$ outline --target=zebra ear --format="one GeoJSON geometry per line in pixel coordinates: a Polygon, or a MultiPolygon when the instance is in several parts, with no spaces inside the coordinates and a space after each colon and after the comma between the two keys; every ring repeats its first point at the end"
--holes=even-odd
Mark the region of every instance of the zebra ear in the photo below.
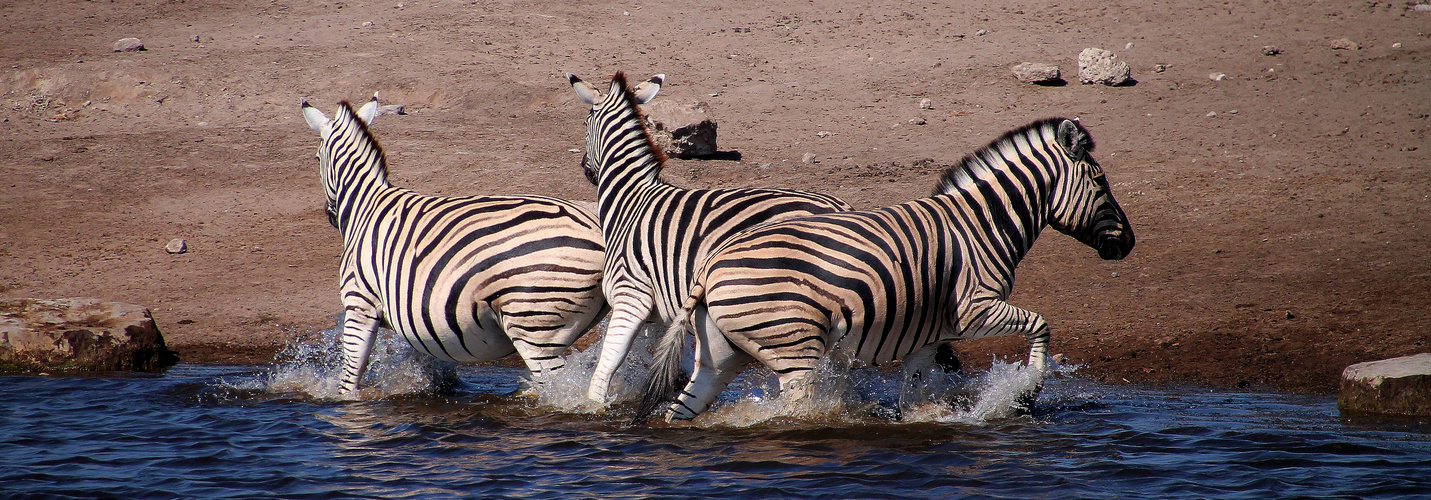
{"type": "Polygon", "coordinates": [[[576,76],[570,73],[566,73],[567,79],[581,102],[588,105],[595,106],[601,99],[600,91],[594,86],[582,80],[576,76]]]}
{"type": "Polygon", "coordinates": [[[357,111],[357,116],[366,124],[370,125],[375,117],[379,106],[378,103],[378,92],[375,92],[372,98],[357,111]]]}
{"type": "Polygon", "coordinates": [[[1068,151],[1069,155],[1074,158],[1082,158],[1088,154],[1088,149],[1089,141],[1086,133],[1073,120],[1064,120],[1058,124],[1056,135],[1058,144],[1068,151]]]}
{"type": "Polygon", "coordinates": [[[314,107],[304,98],[301,102],[302,110],[305,120],[312,130],[321,134],[329,121],[328,119],[321,111],[314,107]]]}
{"type": "Polygon", "coordinates": [[[657,74],[649,79],[635,86],[633,92],[639,105],[647,103],[656,97],[665,78],[665,74],[657,74]]]}

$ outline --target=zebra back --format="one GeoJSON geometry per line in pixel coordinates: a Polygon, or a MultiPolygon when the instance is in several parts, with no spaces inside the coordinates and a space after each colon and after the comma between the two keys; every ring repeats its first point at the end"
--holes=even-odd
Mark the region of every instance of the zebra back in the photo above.
{"type": "Polygon", "coordinates": [[[518,351],[534,374],[561,368],[565,349],[606,311],[600,292],[604,246],[596,216],[579,204],[544,196],[487,196],[445,197],[424,195],[388,185],[384,155],[359,113],[343,102],[331,122],[305,103],[304,114],[324,138],[319,156],[332,217],[344,235],[340,293],[345,313],[343,337],[346,364],[341,388],[346,392],[354,391],[365,368],[375,329],[382,323],[402,335],[417,350],[448,361],[482,362],[518,351]]]}

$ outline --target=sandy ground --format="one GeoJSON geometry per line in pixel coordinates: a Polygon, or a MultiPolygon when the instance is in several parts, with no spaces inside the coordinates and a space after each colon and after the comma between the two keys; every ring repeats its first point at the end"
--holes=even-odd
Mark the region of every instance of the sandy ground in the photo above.
{"type": "MultiPolygon", "coordinates": [[[[1053,328],[1052,350],[1084,365],[1081,374],[1112,382],[1193,383],[1330,392],[1342,367],[1353,362],[1431,351],[1431,265],[1428,261],[1431,172],[1431,14],[1407,2],[1271,1],[1236,0],[1200,7],[1197,2],[1056,0],[1010,2],[796,1],[737,2],[706,8],[632,2],[354,0],[354,1],[0,1],[0,297],[96,297],[147,305],[172,346],[189,362],[264,362],[292,338],[329,327],[337,310],[338,235],[325,221],[314,155],[318,140],[301,119],[298,99],[306,97],[330,114],[339,99],[359,101],[380,90],[385,104],[404,104],[409,115],[380,117],[374,127],[390,156],[393,183],[430,194],[537,193],[591,201],[595,193],[578,168],[585,112],[561,76],[566,71],[603,83],[618,69],[635,76],[667,73],[661,99],[707,103],[720,124],[720,159],[671,161],[664,177],[686,187],[782,186],[829,192],[865,208],[927,195],[939,170],[1010,128],[1050,116],[1079,117],[1099,144],[1096,152],[1137,232],[1138,246],[1127,260],[1111,263],[1051,230],[1021,267],[1013,303],[1046,315],[1053,328]],[[1076,55],[1087,46],[1109,49],[1131,65],[1135,85],[1079,85],[1076,55]],[[1058,64],[1069,84],[1039,87],[1015,81],[1009,68],[1024,61],[1058,64]],[[147,51],[112,52],[115,40],[139,36],[147,51]],[[186,238],[190,251],[174,256],[163,249],[172,238],[186,238]],[[1360,45],[1356,50],[1332,48],[1343,37],[1360,45]]],[[[960,343],[964,362],[976,367],[996,355],[1023,357],[1023,338],[960,343]]]]}

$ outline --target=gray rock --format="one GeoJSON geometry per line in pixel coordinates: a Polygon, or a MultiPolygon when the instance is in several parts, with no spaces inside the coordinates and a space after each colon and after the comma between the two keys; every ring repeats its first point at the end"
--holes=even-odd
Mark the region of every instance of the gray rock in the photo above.
{"type": "Polygon", "coordinates": [[[802,163],[811,164],[819,163],[818,157],[813,153],[805,153],[802,157],[802,163]]]}
{"type": "Polygon", "coordinates": [[[1332,40],[1329,44],[1330,47],[1335,50],[1360,50],[1360,45],[1356,42],[1353,41],[1348,38],[1339,38],[1341,39],[1332,40]]]}
{"type": "Polygon", "coordinates": [[[65,299],[0,299],[0,372],[69,371],[156,371],[178,363],[177,354],[168,349],[148,310],[136,305],[85,298],[65,299]]]}
{"type": "Polygon", "coordinates": [[[1080,82],[1084,84],[1102,84],[1112,86],[1125,84],[1131,80],[1129,65],[1125,62],[1119,61],[1113,52],[1097,48],[1086,48],[1079,54],[1079,74],[1080,82]]]}
{"type": "Polygon", "coordinates": [[[1338,404],[1339,410],[1344,414],[1363,414],[1417,416],[1431,416],[1431,352],[1397,358],[1353,364],[1345,368],[1342,374],[1338,404]]]}
{"type": "Polygon", "coordinates": [[[405,105],[382,105],[377,110],[375,116],[398,115],[406,115],[405,109],[405,105]]]}
{"type": "Polygon", "coordinates": [[[168,242],[165,247],[166,252],[170,254],[182,254],[187,252],[187,247],[186,240],[179,238],[175,238],[168,242]]]}
{"type": "Polygon", "coordinates": [[[138,38],[128,37],[130,38],[123,38],[115,42],[113,49],[114,52],[121,52],[142,51],[146,50],[142,41],[138,38]]]}
{"type": "Polygon", "coordinates": [[[1042,63],[1026,62],[1022,62],[1012,68],[1012,73],[1015,78],[1021,82],[1038,84],[1053,83],[1061,81],[1061,73],[1060,68],[1056,65],[1042,63]]]}
{"type": "Polygon", "coordinates": [[[1275,56],[1280,54],[1284,51],[1276,46],[1269,45],[1262,47],[1262,53],[1267,56],[1275,56]]]}
{"type": "Polygon", "coordinates": [[[670,156],[681,158],[687,158],[711,155],[717,153],[717,134],[718,122],[710,115],[707,103],[679,103],[667,100],[660,100],[642,106],[647,126],[657,146],[670,156]]]}

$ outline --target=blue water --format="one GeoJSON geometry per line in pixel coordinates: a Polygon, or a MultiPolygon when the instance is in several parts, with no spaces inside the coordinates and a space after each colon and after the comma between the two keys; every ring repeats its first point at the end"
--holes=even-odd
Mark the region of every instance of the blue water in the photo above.
{"type": "Polygon", "coordinates": [[[630,404],[597,410],[551,404],[552,396],[521,391],[523,370],[489,366],[450,367],[386,386],[394,371],[424,371],[395,364],[364,383],[377,386],[356,402],[332,399],[325,360],[291,354],[273,366],[180,365],[157,376],[0,377],[0,498],[186,497],[369,498],[639,498],[662,497],[769,498],[1431,498],[1431,424],[1411,422],[1346,421],[1339,417],[1332,397],[1224,390],[1099,385],[1071,375],[1049,381],[1032,412],[976,410],[978,400],[996,397],[1012,372],[960,379],[969,400],[959,407],[929,403],[897,411],[898,375],[874,370],[853,371],[843,404],[816,415],[788,415],[762,399],[771,382],[757,374],[736,383],[713,411],[690,425],[630,424],[630,404]]]}

